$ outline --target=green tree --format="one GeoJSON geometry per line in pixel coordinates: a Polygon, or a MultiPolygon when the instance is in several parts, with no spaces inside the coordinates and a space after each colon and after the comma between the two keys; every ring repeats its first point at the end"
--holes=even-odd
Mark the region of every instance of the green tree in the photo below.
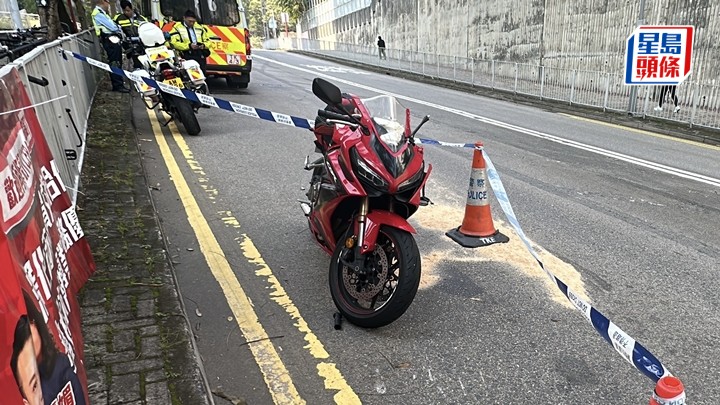
{"type": "Polygon", "coordinates": [[[305,11],[306,9],[306,2],[302,0],[269,0],[276,8],[282,12],[285,12],[289,14],[292,24],[295,25],[305,11]]]}
{"type": "Polygon", "coordinates": [[[18,0],[18,4],[20,8],[21,9],[25,9],[27,13],[32,13],[36,14],[38,11],[37,5],[35,0],[18,0]]]}
{"type": "Polygon", "coordinates": [[[250,0],[245,10],[246,12],[246,17],[248,21],[248,27],[253,37],[260,38],[264,36],[263,24],[262,17],[262,0],[250,0]]]}
{"type": "Polygon", "coordinates": [[[246,12],[249,28],[254,37],[263,37],[265,34],[264,29],[262,9],[262,3],[265,2],[265,25],[273,15],[278,24],[278,33],[285,29],[280,24],[281,17],[281,13],[285,12],[289,14],[290,20],[288,26],[288,31],[294,31],[297,22],[305,11],[305,1],[301,0],[250,0],[247,5],[246,12]]]}

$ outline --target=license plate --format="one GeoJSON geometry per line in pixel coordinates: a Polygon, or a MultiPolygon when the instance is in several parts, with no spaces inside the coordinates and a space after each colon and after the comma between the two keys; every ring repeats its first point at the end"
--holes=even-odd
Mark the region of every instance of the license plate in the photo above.
{"type": "Polygon", "coordinates": [[[183,82],[181,78],[174,78],[172,79],[168,79],[163,81],[163,83],[176,87],[180,88],[184,88],[183,82]]]}
{"type": "Polygon", "coordinates": [[[241,60],[240,55],[232,54],[228,54],[226,55],[228,64],[232,64],[237,65],[241,63],[241,60]]]}

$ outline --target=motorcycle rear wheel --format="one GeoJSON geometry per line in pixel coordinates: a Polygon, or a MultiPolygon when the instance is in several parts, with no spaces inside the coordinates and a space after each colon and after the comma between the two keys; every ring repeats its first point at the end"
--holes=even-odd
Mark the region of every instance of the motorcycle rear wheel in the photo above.
{"type": "Polygon", "coordinates": [[[179,118],[189,135],[198,135],[201,131],[195,112],[190,101],[186,99],[174,96],[175,100],[173,100],[175,109],[179,118]]]}
{"type": "Polygon", "coordinates": [[[353,255],[352,251],[347,249],[341,241],[335,249],[329,269],[329,281],[332,298],[340,313],[352,323],[365,328],[376,328],[388,325],[403,315],[413,301],[419,286],[421,271],[421,259],[417,245],[411,233],[390,227],[381,227],[374,252],[367,253],[365,263],[365,274],[355,272],[341,262],[342,255],[353,255]]]}

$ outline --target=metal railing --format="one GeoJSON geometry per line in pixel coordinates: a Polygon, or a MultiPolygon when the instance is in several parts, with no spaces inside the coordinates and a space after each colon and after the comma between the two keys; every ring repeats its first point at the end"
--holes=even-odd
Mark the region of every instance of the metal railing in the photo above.
{"type": "MultiPolygon", "coordinates": [[[[443,55],[396,49],[386,49],[386,59],[380,59],[377,47],[369,45],[359,45],[315,40],[291,38],[284,48],[292,48],[371,65],[415,73],[432,78],[436,78],[509,92],[576,105],[590,106],[607,111],[627,112],[630,98],[630,87],[624,84],[624,78],[621,73],[555,68],[545,66],[443,55]]],[[[677,87],[680,111],[675,114],[673,101],[667,95],[662,111],[655,110],[659,102],[660,86],[642,86],[637,93],[637,110],[633,114],[644,117],[652,117],[707,128],[720,129],[720,86],[713,84],[702,84],[688,80],[677,87]]],[[[279,44],[268,44],[270,48],[279,44]]]]}
{"type": "Polygon", "coordinates": [[[96,37],[89,30],[75,35],[63,37],[38,47],[7,65],[17,68],[32,103],[37,104],[58,99],[35,107],[46,140],[50,148],[62,179],[67,188],[74,206],[76,200],[85,148],[88,119],[92,102],[101,76],[98,70],[94,70],[92,66],[72,60],[65,60],[59,49],[70,50],[100,60],[100,48],[96,37]]]}

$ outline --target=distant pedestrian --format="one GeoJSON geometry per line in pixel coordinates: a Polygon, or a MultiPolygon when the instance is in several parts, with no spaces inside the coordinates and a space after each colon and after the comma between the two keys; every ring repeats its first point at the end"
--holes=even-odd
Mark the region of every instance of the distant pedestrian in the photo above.
{"type": "Polygon", "coordinates": [[[676,94],[676,90],[677,86],[675,85],[663,85],[661,89],[659,101],[659,105],[653,109],[658,112],[663,111],[663,104],[666,94],[670,93],[670,95],[675,107],[674,109],[674,113],[679,113],[680,109],[678,98],[676,94]]]}
{"type": "Polygon", "coordinates": [[[385,42],[380,35],[379,37],[378,35],[378,39],[377,43],[379,51],[379,58],[382,59],[387,59],[385,54],[386,46],[385,42]]]}

